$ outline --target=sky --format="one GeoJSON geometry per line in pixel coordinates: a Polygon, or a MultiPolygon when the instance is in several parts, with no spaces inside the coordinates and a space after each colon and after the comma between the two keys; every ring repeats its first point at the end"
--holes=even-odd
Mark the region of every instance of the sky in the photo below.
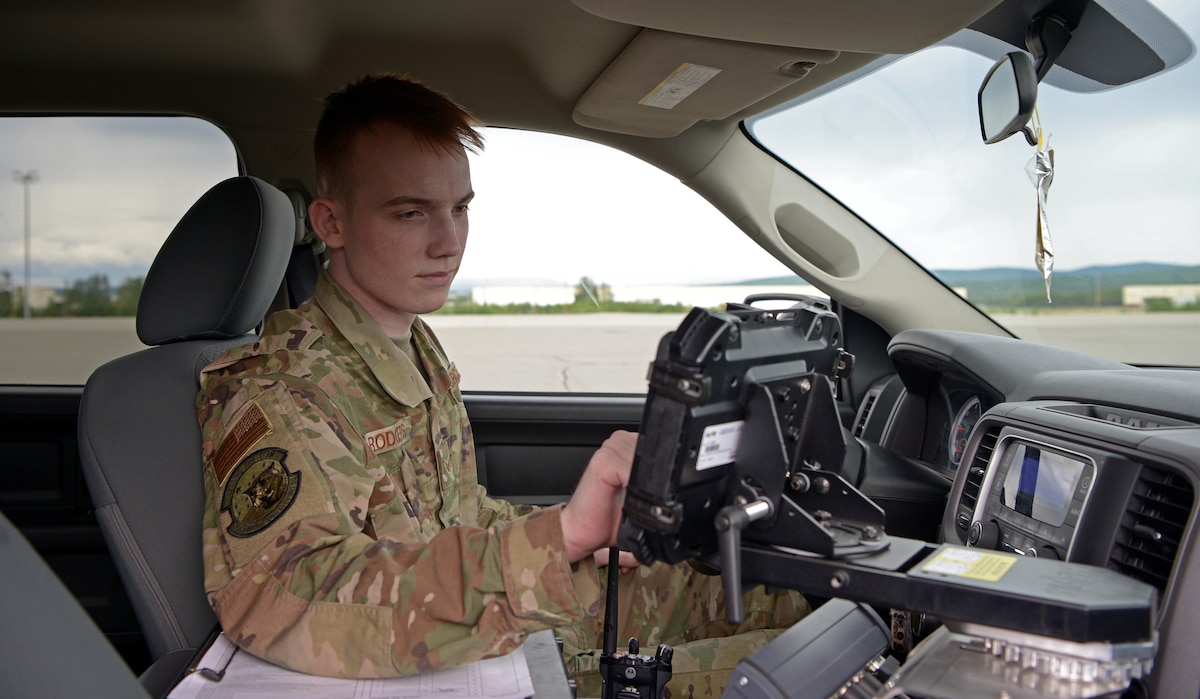
{"type": "Polygon", "coordinates": [[[237,173],[236,155],[228,139],[210,124],[191,118],[122,119],[0,118],[0,233],[0,269],[9,271],[15,283],[23,284],[25,224],[24,187],[10,173],[36,171],[38,178],[30,187],[29,230],[32,286],[58,286],[103,270],[114,284],[129,276],[143,276],[159,247],[183,212],[213,184],[237,173]]]}
{"type": "MultiPolygon", "coordinates": [[[[937,49],[904,62],[904,73],[890,71],[794,113],[756,126],[757,134],[930,269],[965,269],[994,266],[1031,267],[1036,200],[1024,169],[1032,151],[1019,136],[989,147],[980,142],[974,110],[975,91],[990,62],[972,57],[958,73],[945,74],[947,49],[937,49]]],[[[652,166],[594,144],[519,132],[488,130],[486,151],[471,161],[477,197],[471,208],[471,236],[459,279],[468,282],[518,281],[572,284],[583,276],[612,285],[718,283],[791,274],[692,191],[652,166]]],[[[174,222],[208,186],[237,172],[233,149],[215,127],[189,118],[146,121],[0,119],[0,268],[21,284],[24,255],[23,187],[7,173],[37,170],[39,178],[31,187],[32,277],[34,286],[57,286],[102,270],[114,281],[143,274],[174,222]]],[[[1059,270],[1137,261],[1200,263],[1200,63],[1196,58],[1168,74],[1113,92],[1081,96],[1042,86],[1038,111],[1056,151],[1056,166],[1048,210],[1059,270]]],[[[1164,0],[1156,3],[1194,39],[1200,35],[1200,2],[1164,0]]]]}
{"type": "MultiPolygon", "coordinates": [[[[978,85],[992,62],[953,48],[936,48],[892,65],[859,83],[753,127],[756,133],[804,172],[860,214],[929,269],[972,269],[987,266],[1029,267],[1033,259],[1037,200],[1024,168],[1035,151],[1019,135],[994,145],[984,145],[979,135],[975,102],[978,85]]],[[[1082,96],[1042,84],[1038,94],[1038,114],[1055,154],[1054,179],[1049,190],[1047,212],[1058,270],[1141,261],[1197,265],[1200,261],[1200,62],[1194,58],[1171,72],[1119,89],[1082,96]]],[[[1200,35],[1200,4],[1192,0],[1163,0],[1155,3],[1195,41],[1200,35]]]]}
{"type": "MultiPolygon", "coordinates": [[[[574,284],[584,275],[607,284],[720,282],[791,274],[788,269],[758,247],[698,195],[665,173],[619,151],[575,139],[487,128],[485,153],[472,157],[472,177],[477,196],[471,207],[471,234],[459,281],[481,283],[503,281],[574,284]],[[676,268],[667,261],[682,260],[676,268]]],[[[143,274],[174,223],[210,185],[236,173],[235,155],[223,134],[207,123],[178,117],[148,128],[110,119],[40,121],[32,119],[0,120],[0,170],[36,170],[40,178],[31,187],[32,285],[58,286],[101,269],[114,281],[143,274]]],[[[23,276],[24,232],[23,188],[8,177],[0,181],[0,270],[9,270],[17,284],[23,276]]]]}
{"type": "Polygon", "coordinates": [[[665,284],[714,283],[790,275],[791,271],[756,245],[710,204],[671,176],[624,153],[584,141],[497,129],[488,131],[485,153],[472,159],[472,176],[477,196],[471,207],[471,229],[468,251],[458,278],[483,282],[511,277],[572,284],[583,276],[609,284],[665,284]],[[519,167],[524,163],[539,163],[537,167],[519,167]]]}

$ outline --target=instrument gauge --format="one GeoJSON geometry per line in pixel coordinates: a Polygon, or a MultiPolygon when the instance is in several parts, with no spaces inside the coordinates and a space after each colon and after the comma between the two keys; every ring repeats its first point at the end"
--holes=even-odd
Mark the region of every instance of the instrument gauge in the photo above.
{"type": "Polygon", "coordinates": [[[961,463],[967,444],[969,436],[982,415],[983,409],[979,397],[972,397],[959,409],[952,422],[948,442],[949,458],[951,469],[957,469],[961,463]]]}

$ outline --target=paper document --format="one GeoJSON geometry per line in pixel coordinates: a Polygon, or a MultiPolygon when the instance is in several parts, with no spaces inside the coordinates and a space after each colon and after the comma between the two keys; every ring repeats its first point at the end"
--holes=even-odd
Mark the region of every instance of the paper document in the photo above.
{"type": "Polygon", "coordinates": [[[305,674],[281,668],[236,648],[224,634],[220,634],[198,664],[170,693],[168,699],[215,699],[235,697],[239,699],[408,699],[424,697],[451,699],[478,697],[489,699],[523,699],[533,695],[533,687],[523,648],[519,648],[509,655],[410,677],[382,679],[338,679],[305,674]]]}

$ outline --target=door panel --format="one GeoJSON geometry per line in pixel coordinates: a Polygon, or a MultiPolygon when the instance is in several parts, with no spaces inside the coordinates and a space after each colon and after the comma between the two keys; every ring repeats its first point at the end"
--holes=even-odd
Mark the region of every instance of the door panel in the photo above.
{"type": "Polygon", "coordinates": [[[640,423],[644,396],[626,396],[563,394],[519,394],[515,395],[468,393],[464,397],[475,438],[480,481],[493,496],[520,503],[547,504],[565,501],[573,489],[592,454],[615,429],[636,431],[640,423]]]}
{"type": "Polygon", "coordinates": [[[79,462],[76,438],[76,422],[82,388],[55,386],[0,386],[0,509],[17,526],[135,671],[148,662],[149,657],[137,622],[95,518],[79,462]]]}

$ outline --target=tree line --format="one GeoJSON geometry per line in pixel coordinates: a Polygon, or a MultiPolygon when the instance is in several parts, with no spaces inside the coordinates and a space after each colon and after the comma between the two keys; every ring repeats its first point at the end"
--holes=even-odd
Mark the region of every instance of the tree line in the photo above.
{"type": "MultiPolygon", "coordinates": [[[[144,283],[144,277],[128,278],[115,287],[111,284],[107,275],[98,273],[69,283],[59,296],[43,307],[32,307],[30,315],[34,317],[80,317],[135,316],[139,297],[144,283]]],[[[497,304],[476,304],[468,298],[451,297],[440,312],[450,314],[538,314],[609,312],[686,312],[691,306],[653,302],[615,302],[610,285],[595,282],[584,276],[576,286],[573,303],[537,306],[531,303],[497,304]]],[[[10,283],[2,283],[8,275],[0,275],[0,317],[23,317],[22,295],[10,283]]]]}
{"type": "MultiPolygon", "coordinates": [[[[94,274],[86,278],[73,281],[44,307],[30,307],[30,315],[34,317],[85,317],[108,316],[136,316],[137,302],[144,282],[144,277],[128,278],[115,287],[110,282],[106,274],[94,274]]],[[[23,298],[10,282],[0,289],[0,317],[15,317],[24,315],[23,298]]]]}
{"type": "Polygon", "coordinates": [[[467,297],[451,297],[438,313],[448,314],[479,315],[489,314],[508,315],[616,312],[631,313],[682,313],[690,310],[691,306],[680,304],[667,304],[656,301],[615,302],[610,284],[596,282],[585,276],[576,284],[572,303],[537,305],[530,303],[492,304],[479,304],[467,297]]]}
{"type": "MultiPolygon", "coordinates": [[[[652,302],[615,302],[610,285],[583,277],[575,287],[574,299],[570,304],[538,305],[530,303],[496,304],[477,304],[468,297],[451,297],[440,312],[448,314],[540,314],[618,312],[686,312],[690,306],[652,302]]],[[[31,317],[49,317],[135,316],[145,277],[129,277],[114,287],[105,274],[96,273],[83,279],[73,281],[45,306],[31,308],[31,317]]],[[[1044,288],[1022,289],[1016,292],[979,285],[970,288],[968,299],[991,310],[1050,307],[1045,298],[1044,288]]],[[[1121,306],[1120,288],[1111,286],[1097,290],[1079,288],[1068,283],[1054,290],[1053,307],[1121,306]]],[[[21,295],[11,282],[8,273],[0,273],[0,317],[21,317],[24,313],[21,295]]],[[[1177,304],[1168,299],[1150,299],[1145,310],[1152,312],[1200,310],[1200,302],[1177,304]]]]}

